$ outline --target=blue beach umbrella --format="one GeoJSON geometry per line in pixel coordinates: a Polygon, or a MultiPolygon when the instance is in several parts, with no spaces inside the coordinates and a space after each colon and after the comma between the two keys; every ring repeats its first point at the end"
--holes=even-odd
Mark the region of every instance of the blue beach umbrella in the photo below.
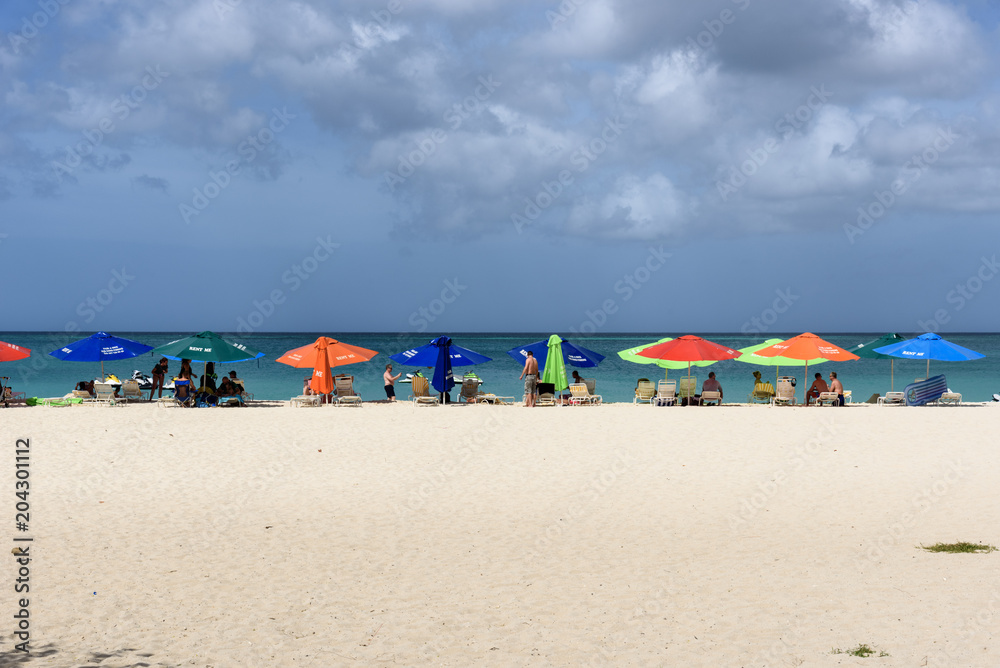
{"type": "Polygon", "coordinates": [[[875,348],[874,352],[896,358],[909,359],[927,360],[927,369],[925,377],[929,377],[929,368],[930,360],[945,361],[966,361],[984,358],[986,356],[943,339],[939,335],[932,333],[925,333],[915,338],[886,346],[875,348]]]}
{"type": "Polygon", "coordinates": [[[131,340],[110,335],[105,332],[98,332],[88,337],[70,344],[48,354],[64,361],[91,362],[101,361],[101,378],[105,378],[103,365],[105,360],[110,361],[133,358],[152,350],[152,346],[131,340]]]}
{"type": "Polygon", "coordinates": [[[429,344],[390,356],[390,359],[405,365],[416,366],[434,367],[434,373],[431,386],[440,393],[450,392],[455,385],[452,367],[473,365],[491,361],[491,358],[453,344],[451,338],[443,336],[432,340],[429,344]]]}
{"type": "MultiPolygon", "coordinates": [[[[596,367],[605,357],[597,353],[573,344],[565,339],[561,339],[562,354],[564,363],[579,367],[596,367]]],[[[548,354],[551,337],[547,340],[540,341],[513,349],[506,353],[523,365],[527,358],[527,352],[532,352],[539,365],[539,373],[543,372],[545,367],[545,361],[548,354]]]]}

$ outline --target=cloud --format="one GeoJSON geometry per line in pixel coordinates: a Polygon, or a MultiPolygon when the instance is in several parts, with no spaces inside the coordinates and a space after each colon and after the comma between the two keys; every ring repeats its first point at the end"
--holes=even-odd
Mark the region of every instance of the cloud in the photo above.
{"type": "Polygon", "coordinates": [[[132,178],[132,184],[158,191],[168,195],[169,183],[166,179],[143,174],[132,178]]]}

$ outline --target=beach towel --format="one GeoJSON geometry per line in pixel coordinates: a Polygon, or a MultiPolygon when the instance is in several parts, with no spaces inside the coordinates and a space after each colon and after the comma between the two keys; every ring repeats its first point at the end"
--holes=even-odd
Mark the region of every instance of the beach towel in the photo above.
{"type": "Polygon", "coordinates": [[[939,375],[934,377],[907,385],[904,391],[906,399],[906,406],[920,406],[939,399],[948,389],[945,375],[939,375]]]}

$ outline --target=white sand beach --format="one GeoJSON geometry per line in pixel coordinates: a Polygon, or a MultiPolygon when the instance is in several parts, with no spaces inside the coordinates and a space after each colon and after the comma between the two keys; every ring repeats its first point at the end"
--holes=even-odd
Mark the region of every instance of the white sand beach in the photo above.
{"type": "MultiPolygon", "coordinates": [[[[31,660],[14,650],[15,601],[4,595],[0,664],[37,666],[853,666],[1000,666],[1000,554],[931,554],[917,546],[958,540],[1000,545],[999,405],[910,408],[772,408],[760,405],[665,409],[626,405],[544,408],[469,406],[417,408],[404,404],[291,409],[278,403],[237,409],[163,409],[155,406],[16,408],[1,411],[8,549],[14,546],[14,451],[16,438],[30,438],[31,660]],[[888,655],[863,659],[831,652],[861,644],[888,655]]],[[[12,557],[2,573],[9,593],[18,570],[12,557]]]]}

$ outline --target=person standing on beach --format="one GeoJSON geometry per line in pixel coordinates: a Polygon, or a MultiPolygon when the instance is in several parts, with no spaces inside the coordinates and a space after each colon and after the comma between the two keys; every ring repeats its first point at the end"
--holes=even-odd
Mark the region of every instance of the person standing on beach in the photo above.
{"type": "Polygon", "coordinates": [[[830,381],[829,391],[837,393],[838,397],[838,406],[845,406],[844,389],[842,383],[837,377],[837,372],[830,372],[830,376],[831,382],[830,381]]]}
{"type": "Polygon", "coordinates": [[[394,392],[394,382],[401,377],[401,373],[394,376],[391,374],[392,368],[392,364],[387,364],[385,368],[386,369],[383,375],[384,383],[384,387],[387,398],[390,402],[395,402],[396,400],[394,392]]]}
{"type": "Polygon", "coordinates": [[[149,401],[152,401],[152,395],[154,390],[158,390],[158,398],[162,398],[162,391],[163,389],[165,376],[168,370],[168,361],[166,357],[162,357],[152,370],[152,385],[150,390],[149,401]]]}
{"type": "Polygon", "coordinates": [[[531,351],[527,352],[525,365],[519,378],[525,379],[525,391],[526,407],[534,407],[536,394],[538,375],[538,364],[531,351]]]}

